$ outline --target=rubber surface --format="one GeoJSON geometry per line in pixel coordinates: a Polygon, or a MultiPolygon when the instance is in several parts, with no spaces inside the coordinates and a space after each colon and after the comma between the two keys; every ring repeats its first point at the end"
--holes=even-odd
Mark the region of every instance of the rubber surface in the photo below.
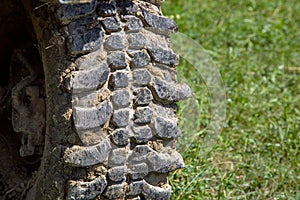
{"type": "Polygon", "coordinates": [[[64,161],[66,165],[76,168],[87,168],[90,172],[88,179],[69,180],[67,184],[67,199],[171,199],[171,187],[168,183],[167,178],[168,173],[184,166],[183,158],[175,149],[176,139],[182,134],[177,125],[178,121],[176,115],[177,107],[175,102],[190,97],[192,92],[188,86],[176,82],[176,66],[179,62],[179,57],[170,49],[169,34],[178,30],[174,21],[163,16],[158,6],[161,2],[133,1],[92,1],[91,3],[81,4],[61,5],[56,12],[56,16],[64,29],[70,59],[75,61],[69,66],[70,72],[65,77],[66,87],[72,95],[72,109],[74,125],[74,129],[82,141],[82,145],[72,145],[64,151],[64,161]]]}

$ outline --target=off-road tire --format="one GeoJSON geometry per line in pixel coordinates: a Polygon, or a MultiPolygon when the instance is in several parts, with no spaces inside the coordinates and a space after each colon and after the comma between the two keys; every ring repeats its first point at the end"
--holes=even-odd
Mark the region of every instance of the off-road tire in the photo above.
{"type": "Polygon", "coordinates": [[[179,58],[171,49],[169,35],[177,31],[177,26],[174,21],[163,16],[160,9],[160,1],[125,0],[114,0],[108,1],[100,0],[82,4],[61,4],[24,0],[23,2],[31,18],[36,34],[45,74],[46,100],[46,128],[45,147],[42,163],[34,181],[26,190],[26,199],[65,199],[72,200],[103,199],[170,199],[172,191],[167,179],[168,173],[184,166],[183,158],[175,149],[177,138],[182,134],[178,126],[176,102],[191,96],[191,89],[187,86],[176,82],[176,66],[179,62],[179,58]]]}

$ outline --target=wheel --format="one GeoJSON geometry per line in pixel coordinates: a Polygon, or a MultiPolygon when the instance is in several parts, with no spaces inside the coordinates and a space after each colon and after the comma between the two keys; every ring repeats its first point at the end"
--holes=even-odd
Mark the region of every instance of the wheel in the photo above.
{"type": "MultiPolygon", "coordinates": [[[[89,3],[71,4],[43,3],[36,1],[23,0],[27,12],[32,16],[32,22],[45,76],[45,138],[42,162],[31,184],[26,187],[25,195],[27,199],[75,199],[170,199],[172,191],[167,179],[168,173],[184,166],[183,157],[175,150],[176,140],[182,133],[178,126],[176,102],[191,96],[191,89],[186,85],[176,83],[176,66],[179,62],[179,58],[171,49],[169,35],[177,31],[177,26],[174,21],[163,16],[160,9],[160,1],[123,0],[99,1],[94,0],[89,3]]],[[[32,142],[30,152],[22,155],[33,154],[37,142],[32,142]]],[[[34,140],[37,135],[27,134],[34,140]]],[[[31,118],[36,122],[38,118],[31,118]]]]}

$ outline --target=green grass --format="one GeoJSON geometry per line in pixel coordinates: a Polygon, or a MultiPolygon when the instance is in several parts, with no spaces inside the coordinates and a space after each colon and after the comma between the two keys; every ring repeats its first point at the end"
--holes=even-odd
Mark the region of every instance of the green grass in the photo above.
{"type": "MultiPolygon", "coordinates": [[[[181,32],[198,41],[208,52],[219,69],[226,88],[227,100],[227,116],[225,126],[212,151],[205,157],[200,156],[201,139],[210,120],[209,92],[199,76],[194,73],[193,67],[183,60],[178,68],[180,74],[185,76],[193,90],[200,108],[200,116],[195,122],[196,128],[190,129],[196,136],[189,148],[184,153],[186,168],[177,171],[169,177],[174,190],[173,199],[281,199],[300,200],[300,194],[300,0],[243,0],[214,1],[194,0],[170,0],[165,2],[163,9],[166,16],[173,17],[178,24],[181,32]]],[[[179,114],[182,122],[186,117],[183,112],[179,114]]]]}

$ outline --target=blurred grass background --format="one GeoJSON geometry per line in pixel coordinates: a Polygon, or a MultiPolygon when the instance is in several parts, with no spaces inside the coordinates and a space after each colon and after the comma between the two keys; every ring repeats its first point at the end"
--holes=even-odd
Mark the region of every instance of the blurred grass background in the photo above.
{"type": "MultiPolygon", "coordinates": [[[[167,0],[163,6],[164,14],[172,18],[179,24],[179,31],[194,39],[205,48],[219,69],[226,88],[227,100],[227,117],[225,127],[218,138],[218,142],[206,157],[200,157],[201,139],[210,120],[209,111],[209,93],[200,77],[194,73],[193,67],[183,60],[178,68],[179,74],[184,76],[192,88],[200,108],[200,116],[197,122],[198,126],[194,131],[197,136],[183,155],[186,163],[186,168],[177,171],[169,177],[174,190],[173,199],[283,199],[300,200],[300,0],[294,0],[228,0],[224,1],[218,0],[167,0]]],[[[184,112],[179,117],[184,118],[184,112]]]]}

